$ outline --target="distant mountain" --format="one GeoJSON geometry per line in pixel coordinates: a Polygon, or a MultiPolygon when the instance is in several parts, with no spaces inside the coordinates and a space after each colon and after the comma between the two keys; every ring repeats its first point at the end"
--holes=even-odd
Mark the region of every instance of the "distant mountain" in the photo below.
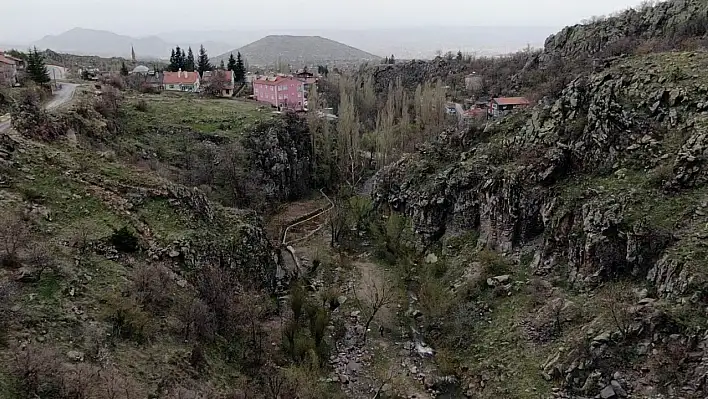
{"type": "MultiPolygon", "coordinates": [[[[136,56],[141,59],[164,59],[169,58],[170,50],[178,44],[186,48],[191,46],[196,53],[201,44],[195,43],[172,43],[155,36],[138,38],[122,35],[107,31],[78,28],[75,28],[58,35],[49,35],[31,44],[41,50],[50,49],[57,52],[81,55],[92,55],[108,57],[114,56],[131,57],[131,45],[135,50],[136,56]]],[[[232,47],[223,43],[211,42],[204,42],[204,47],[213,54],[218,54],[232,47]]]]}
{"type": "MultiPolygon", "coordinates": [[[[475,53],[479,55],[496,55],[514,52],[529,45],[538,48],[542,47],[546,38],[562,27],[538,26],[467,26],[463,27],[449,26],[402,28],[352,29],[300,29],[222,30],[202,31],[194,30],[176,31],[157,34],[164,40],[178,42],[218,41],[231,44],[231,48],[238,48],[268,35],[322,36],[349,45],[370,53],[386,56],[393,54],[399,59],[429,59],[435,57],[436,52],[461,51],[465,53],[475,53]]],[[[211,50],[209,54],[219,54],[211,50]]]]}
{"type": "Polygon", "coordinates": [[[338,42],[318,36],[270,35],[245,46],[225,53],[213,59],[216,64],[222,60],[226,61],[231,53],[235,55],[238,51],[245,57],[250,66],[262,66],[273,65],[279,62],[291,64],[296,66],[309,63],[361,62],[381,59],[380,57],[338,42]]]}

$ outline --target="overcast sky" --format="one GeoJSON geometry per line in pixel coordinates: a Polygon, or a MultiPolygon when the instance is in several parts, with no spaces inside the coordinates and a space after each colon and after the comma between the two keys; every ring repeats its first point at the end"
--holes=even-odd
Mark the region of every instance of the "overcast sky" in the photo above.
{"type": "Polygon", "coordinates": [[[638,4],[639,0],[380,0],[263,0],[64,0],[0,0],[2,13],[0,17],[0,43],[27,43],[49,34],[57,34],[75,27],[101,29],[134,36],[142,36],[174,30],[190,30],[344,28],[348,29],[385,27],[448,26],[539,26],[559,27],[575,23],[590,16],[610,13],[638,4]]]}

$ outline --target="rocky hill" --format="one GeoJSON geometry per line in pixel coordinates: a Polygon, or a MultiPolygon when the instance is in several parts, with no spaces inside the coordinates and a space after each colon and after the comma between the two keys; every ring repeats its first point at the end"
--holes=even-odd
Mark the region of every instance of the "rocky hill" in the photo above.
{"type": "MultiPolygon", "coordinates": [[[[708,366],[708,327],[706,315],[708,276],[704,267],[708,196],[705,158],[708,121],[708,52],[696,51],[651,52],[611,58],[579,70],[559,93],[531,110],[464,131],[450,131],[378,174],[373,194],[374,201],[409,218],[414,234],[411,244],[447,265],[441,281],[449,282],[456,303],[451,309],[474,309],[474,320],[460,326],[461,312],[435,318],[428,336],[456,367],[456,374],[470,397],[535,397],[518,393],[533,387],[550,396],[569,398],[664,397],[704,398],[708,393],[704,380],[708,366]],[[490,250],[502,253],[511,265],[503,268],[483,255],[490,250]]],[[[540,67],[557,57],[566,57],[569,63],[594,57],[618,43],[629,40],[637,44],[681,47],[705,40],[703,29],[693,30],[695,20],[706,17],[706,2],[677,0],[587,25],[568,28],[547,40],[545,50],[519,75],[540,67]]]]}
{"type": "Polygon", "coordinates": [[[378,60],[380,57],[332,40],[317,36],[304,36],[270,35],[243,47],[223,54],[213,60],[217,65],[221,60],[228,61],[229,55],[239,52],[246,58],[250,66],[272,66],[279,63],[292,65],[296,67],[320,63],[359,63],[378,60]]]}

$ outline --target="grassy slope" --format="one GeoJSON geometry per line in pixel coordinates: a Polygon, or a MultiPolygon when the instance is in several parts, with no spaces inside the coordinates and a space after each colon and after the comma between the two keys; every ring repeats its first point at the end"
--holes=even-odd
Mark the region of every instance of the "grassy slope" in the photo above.
{"type": "MultiPolygon", "coordinates": [[[[202,236],[215,228],[193,215],[192,211],[168,199],[165,188],[168,182],[154,172],[112,160],[90,149],[72,147],[65,143],[42,144],[16,137],[20,144],[9,162],[1,163],[2,173],[8,185],[0,189],[0,210],[31,209],[38,214],[32,231],[33,242],[48,242],[60,264],[61,273],[45,272],[37,283],[18,283],[15,304],[19,307],[13,314],[8,340],[9,347],[0,345],[0,398],[17,398],[16,386],[8,371],[12,348],[22,341],[55,349],[63,356],[69,349],[91,354],[91,331],[111,331],[107,316],[115,311],[115,301],[128,286],[134,263],[141,262],[141,255],[107,257],[93,251],[82,253],[73,245],[78,236],[98,243],[107,240],[115,229],[128,226],[140,233],[141,240],[154,242],[161,246],[169,246],[173,241],[202,236]]],[[[152,389],[158,381],[178,376],[189,379],[187,360],[191,349],[175,332],[175,320],[150,315],[151,339],[144,343],[111,338],[107,356],[120,372],[132,376],[145,391],[152,389]]],[[[149,112],[129,115],[145,119],[134,121],[145,126],[161,126],[166,121],[174,121],[174,126],[186,124],[210,134],[220,134],[224,124],[239,121],[238,128],[245,129],[262,114],[251,104],[223,100],[209,101],[169,96],[148,98],[149,112]]],[[[239,376],[238,366],[224,364],[216,353],[211,360],[215,371],[204,374],[201,383],[219,387],[239,376]]],[[[123,137],[150,148],[159,143],[159,134],[147,134],[123,137]]],[[[175,283],[179,277],[173,276],[168,283],[169,296],[176,298],[191,294],[190,288],[181,288],[175,283]]],[[[0,282],[13,280],[14,271],[0,268],[0,282]]],[[[163,144],[170,145],[174,137],[163,137],[163,144]]]]}

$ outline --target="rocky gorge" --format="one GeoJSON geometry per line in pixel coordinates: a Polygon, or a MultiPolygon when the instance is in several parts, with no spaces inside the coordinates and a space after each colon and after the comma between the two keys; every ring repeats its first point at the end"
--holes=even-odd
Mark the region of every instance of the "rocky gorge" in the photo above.
{"type": "MultiPolygon", "coordinates": [[[[555,388],[558,397],[706,397],[705,381],[706,292],[705,253],[707,192],[704,188],[708,91],[708,54],[702,51],[626,55],[604,59],[600,66],[577,74],[554,100],[544,100],[530,110],[465,130],[449,130],[433,142],[384,169],[377,177],[372,196],[374,202],[409,217],[419,251],[433,251],[456,237],[473,237],[472,246],[503,252],[533,276],[526,283],[541,282],[546,301],[571,304],[556,306],[556,337],[540,346],[550,354],[547,360],[536,365],[555,388]],[[629,292],[604,318],[601,307],[580,316],[563,314],[579,302],[598,307],[599,298],[629,292]]],[[[557,57],[589,57],[628,37],[644,40],[661,37],[671,28],[674,32],[706,14],[705,3],[692,1],[674,1],[585,25],[568,28],[548,39],[534,69],[557,57]]],[[[484,387],[476,387],[473,395],[487,395],[484,387]]],[[[476,274],[474,261],[463,273],[476,274]]],[[[531,306],[530,314],[540,310],[531,306]]]]}

